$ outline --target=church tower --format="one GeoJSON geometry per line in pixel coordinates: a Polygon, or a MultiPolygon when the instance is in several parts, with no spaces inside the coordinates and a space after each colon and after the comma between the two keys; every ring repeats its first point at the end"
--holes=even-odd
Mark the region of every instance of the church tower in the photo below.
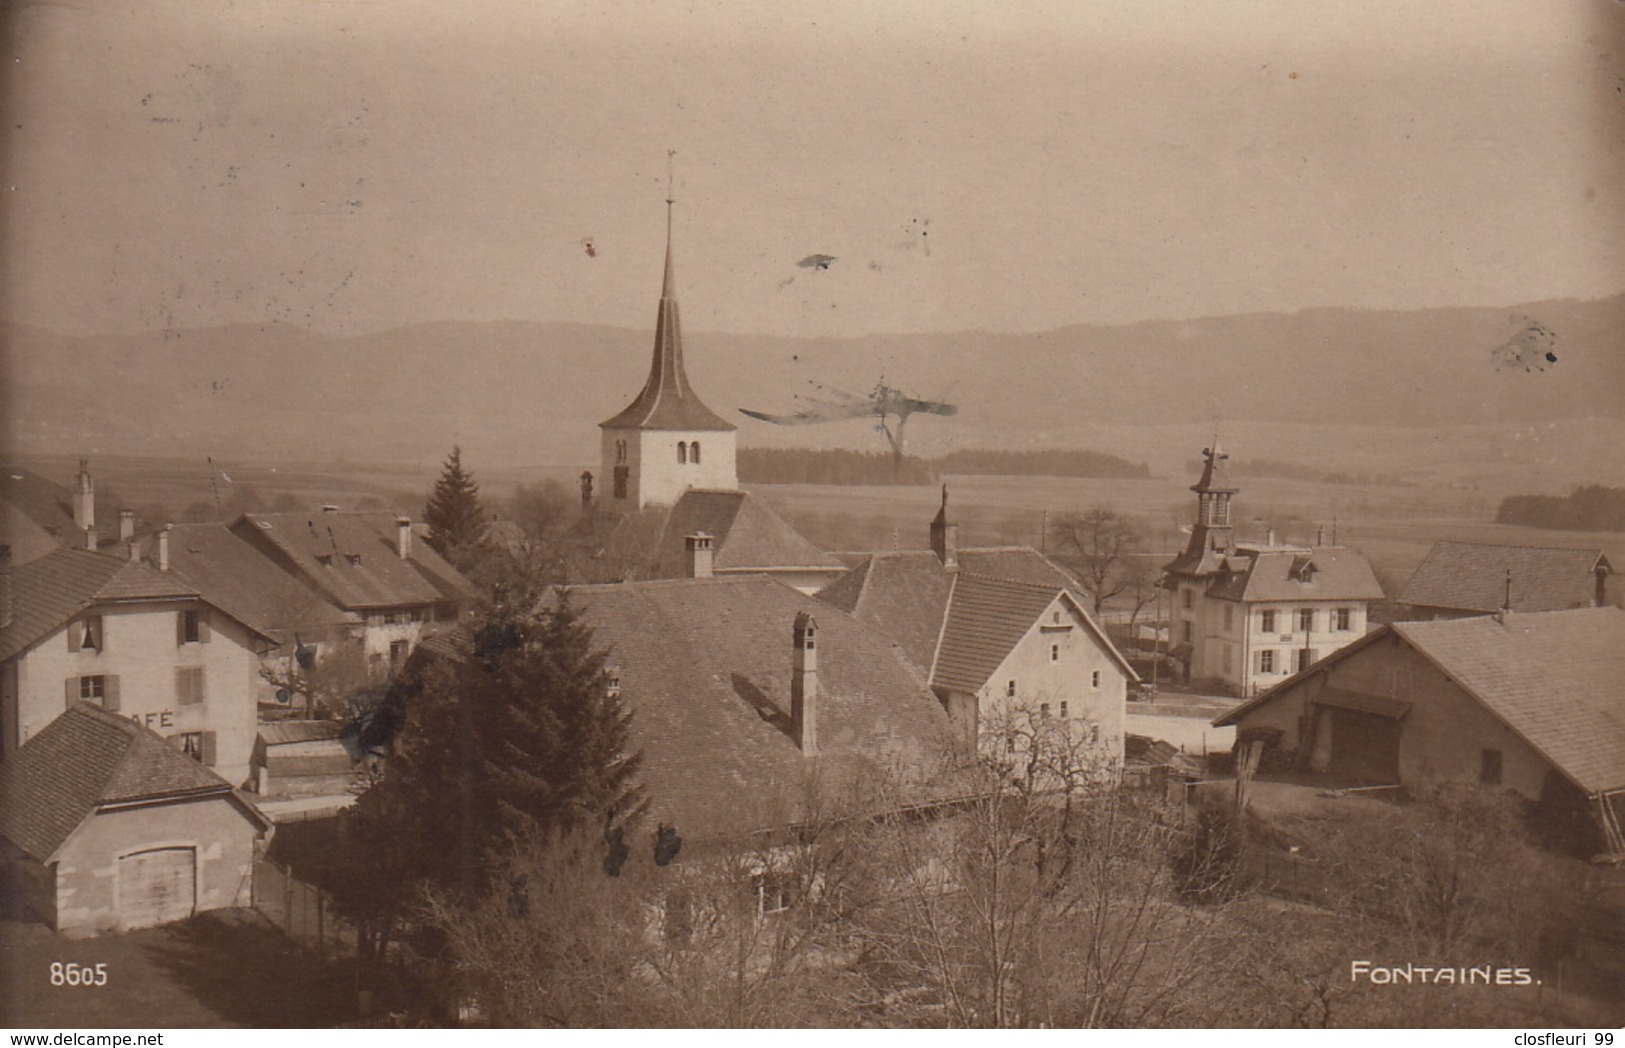
{"type": "Polygon", "coordinates": [[[1236,549],[1229,501],[1239,491],[1230,480],[1226,464],[1228,455],[1221,450],[1215,440],[1213,447],[1203,449],[1204,468],[1198,482],[1189,489],[1198,495],[1197,516],[1185,551],[1163,570],[1174,576],[1208,576],[1221,569],[1226,556],[1235,555],[1236,549]]]}
{"type": "Polygon", "coordinates": [[[623,411],[601,423],[600,504],[607,509],[628,512],[653,504],[671,505],[689,488],[737,490],[736,427],[711,411],[695,394],[685,373],[672,261],[672,198],[668,198],[666,257],[650,372],[642,391],[623,411]]]}

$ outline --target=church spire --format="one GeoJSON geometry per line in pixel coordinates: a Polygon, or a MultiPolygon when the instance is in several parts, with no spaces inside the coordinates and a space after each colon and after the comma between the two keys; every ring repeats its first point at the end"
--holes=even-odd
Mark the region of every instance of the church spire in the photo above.
{"type": "Polygon", "coordinates": [[[702,403],[690,386],[683,363],[683,351],[674,281],[672,235],[674,199],[668,186],[667,207],[667,236],[664,272],[650,372],[642,390],[630,405],[614,417],[600,424],[602,428],[701,431],[733,431],[736,427],[718,416],[702,403]]]}

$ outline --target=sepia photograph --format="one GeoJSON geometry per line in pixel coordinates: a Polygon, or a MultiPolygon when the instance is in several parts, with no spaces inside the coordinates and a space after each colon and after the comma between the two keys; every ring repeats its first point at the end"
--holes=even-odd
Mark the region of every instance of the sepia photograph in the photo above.
{"type": "Polygon", "coordinates": [[[839,0],[805,6],[745,0],[0,0],[5,147],[0,178],[0,1023],[16,1044],[161,1046],[168,1031],[431,1029],[460,1040],[538,1029],[1169,1030],[1492,1030],[1507,1043],[1609,1046],[1625,1018],[1625,11],[1623,0],[1067,0],[839,0]]]}

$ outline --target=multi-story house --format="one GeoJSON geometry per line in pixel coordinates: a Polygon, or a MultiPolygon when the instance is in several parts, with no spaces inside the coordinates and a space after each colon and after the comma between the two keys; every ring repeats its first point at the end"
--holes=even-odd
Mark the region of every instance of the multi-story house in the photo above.
{"type": "Polygon", "coordinates": [[[1191,490],[1198,494],[1198,513],[1185,551],[1164,567],[1165,585],[1172,594],[1172,655],[1186,664],[1188,680],[1195,686],[1242,695],[1255,695],[1364,635],[1370,603],[1385,596],[1365,556],[1350,547],[1304,546],[1267,542],[1237,542],[1230,513],[1230,500],[1237,492],[1224,465],[1228,456],[1216,447],[1204,450],[1205,466],[1201,477],[1191,490]]]}
{"type": "Polygon", "coordinates": [[[256,727],[255,695],[260,653],[274,642],[267,636],[206,600],[192,584],[163,568],[166,563],[161,536],[158,569],[135,560],[67,547],[13,569],[7,555],[0,555],[0,701],[0,752],[8,756],[76,703],[85,701],[149,728],[235,786],[247,780],[256,727]]]}

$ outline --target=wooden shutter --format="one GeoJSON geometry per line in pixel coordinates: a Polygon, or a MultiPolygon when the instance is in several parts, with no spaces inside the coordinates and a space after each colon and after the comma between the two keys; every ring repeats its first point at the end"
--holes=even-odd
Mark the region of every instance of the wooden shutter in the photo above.
{"type": "Polygon", "coordinates": [[[214,766],[216,762],[217,748],[217,731],[205,731],[201,733],[202,739],[202,763],[207,766],[214,766]]]}
{"type": "Polygon", "coordinates": [[[103,708],[111,712],[117,712],[120,708],[119,676],[114,674],[104,675],[103,708]]]}
{"type": "Polygon", "coordinates": [[[83,621],[76,619],[70,622],[67,632],[68,649],[71,653],[81,651],[81,640],[83,635],[84,625],[83,621]]]}
{"type": "Polygon", "coordinates": [[[197,623],[198,641],[204,643],[210,642],[211,636],[211,628],[209,611],[205,608],[199,608],[196,613],[197,617],[197,623]]]}
{"type": "Polygon", "coordinates": [[[79,678],[75,676],[66,678],[65,683],[65,708],[71,708],[75,702],[79,700],[79,678]]]}

